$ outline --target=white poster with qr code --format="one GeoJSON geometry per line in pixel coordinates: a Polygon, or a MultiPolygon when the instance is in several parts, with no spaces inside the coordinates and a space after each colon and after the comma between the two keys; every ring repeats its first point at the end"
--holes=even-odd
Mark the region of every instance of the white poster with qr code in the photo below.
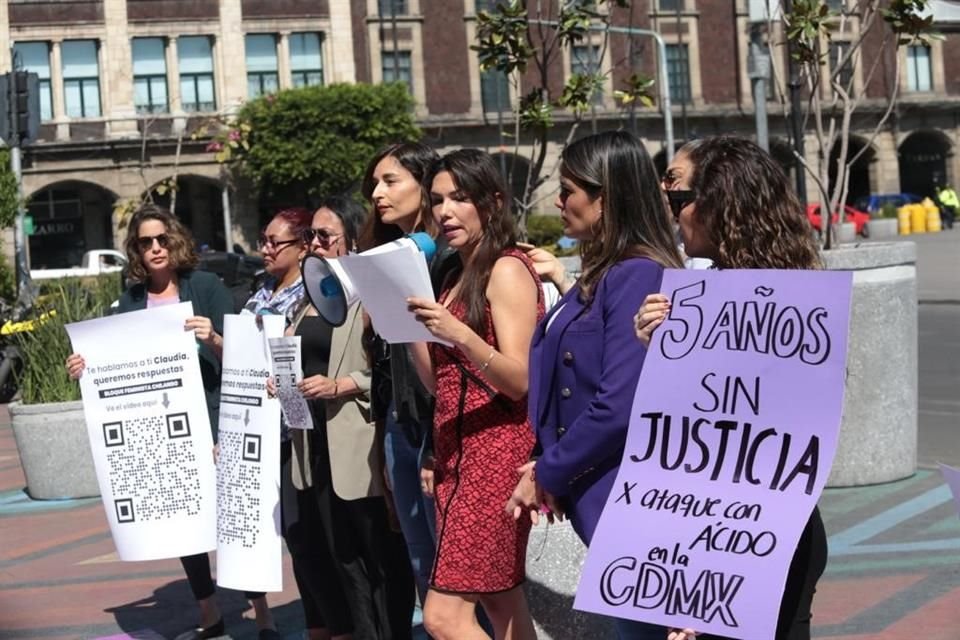
{"type": "Polygon", "coordinates": [[[272,373],[268,339],[283,336],[285,316],[241,314],[224,316],[224,340],[217,470],[217,585],[237,590],[270,592],[282,590],[282,559],[280,489],[280,405],[277,399],[268,397],[266,382],[272,373]]]}
{"type": "Polygon", "coordinates": [[[70,324],[66,327],[74,352],[83,356],[87,367],[79,380],[86,423],[105,512],[120,559],[126,561],[154,560],[203,553],[216,548],[216,485],[212,437],[194,332],[184,331],[185,320],[194,315],[191,303],[187,302],[70,324]]]}
{"type": "Polygon", "coordinates": [[[313,422],[309,407],[306,400],[298,387],[303,378],[301,362],[300,336],[287,336],[280,338],[270,338],[269,343],[273,367],[273,373],[277,396],[279,400],[286,425],[291,428],[300,429],[313,429],[313,422]]]}

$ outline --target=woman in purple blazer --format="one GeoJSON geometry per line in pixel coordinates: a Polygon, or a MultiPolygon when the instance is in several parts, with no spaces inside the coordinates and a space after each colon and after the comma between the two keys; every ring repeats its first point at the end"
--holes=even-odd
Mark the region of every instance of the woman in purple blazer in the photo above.
{"type": "MultiPolygon", "coordinates": [[[[563,151],[558,201],[565,234],[581,241],[582,276],[575,282],[567,278],[560,262],[542,250],[529,252],[542,277],[553,281],[564,295],[536,330],[531,347],[528,406],[540,452],[538,459],[522,468],[525,473],[508,507],[519,518],[526,507],[535,511],[542,504],[569,517],[578,535],[588,545],[613,483],[625,445],[632,402],[646,350],[634,337],[633,315],[648,294],[659,291],[663,268],[683,266],[653,163],[639,140],[627,132],[606,132],[578,140],[563,151]]],[[[666,638],[666,627],[618,620],[618,633],[624,639],[666,638]]]]}

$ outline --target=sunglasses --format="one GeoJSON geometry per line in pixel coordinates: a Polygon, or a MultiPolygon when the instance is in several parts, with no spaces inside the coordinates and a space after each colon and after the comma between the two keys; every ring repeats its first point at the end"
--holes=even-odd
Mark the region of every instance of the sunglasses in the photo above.
{"type": "Polygon", "coordinates": [[[678,217],[683,209],[688,205],[696,201],[697,195],[694,190],[668,190],[666,193],[669,205],[674,217],[678,217]]]}
{"type": "Polygon", "coordinates": [[[309,245],[315,238],[323,247],[328,247],[333,245],[341,238],[343,234],[332,233],[326,229],[307,228],[302,233],[302,238],[303,242],[309,245]]]}
{"type": "Polygon", "coordinates": [[[269,249],[277,251],[284,247],[300,242],[300,239],[296,238],[280,241],[261,236],[258,240],[258,246],[259,250],[269,249]]]}
{"type": "Polygon", "coordinates": [[[142,236],[137,238],[137,245],[140,251],[144,252],[152,249],[155,240],[159,244],[160,248],[164,249],[168,248],[170,240],[169,236],[165,233],[153,236],[142,236]]]}

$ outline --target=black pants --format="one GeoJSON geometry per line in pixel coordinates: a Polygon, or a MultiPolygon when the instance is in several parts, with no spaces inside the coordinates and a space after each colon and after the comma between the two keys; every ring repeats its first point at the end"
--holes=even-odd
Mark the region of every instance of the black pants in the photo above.
{"type": "Polygon", "coordinates": [[[327,629],[333,635],[352,634],[354,626],[349,603],[342,587],[337,566],[333,559],[313,486],[300,491],[292,484],[291,465],[291,442],[281,444],[281,487],[283,535],[291,556],[294,575],[301,598],[306,627],[310,629],[327,629]]]}
{"type": "MultiPolygon", "coordinates": [[[[215,585],[211,576],[211,567],[208,554],[202,553],[189,556],[181,557],[180,560],[188,580],[189,585],[196,601],[203,600],[215,595],[215,585]]],[[[250,601],[264,596],[264,592],[244,592],[245,597],[250,601]]]]}
{"type": "Polygon", "coordinates": [[[314,476],[317,501],[322,515],[327,540],[331,543],[331,552],[339,569],[345,594],[350,603],[354,621],[354,640],[410,640],[412,636],[412,616],[415,600],[414,580],[402,535],[390,529],[385,499],[381,496],[349,500],[339,498],[333,487],[326,436],[322,430],[313,430],[317,463],[314,476]]]}
{"type": "MultiPolygon", "coordinates": [[[[818,581],[825,569],[827,560],[827,539],[822,519],[818,507],[815,507],[799,540],[797,548],[794,553],[788,573],[779,613],[775,640],[811,640],[812,603],[818,581]]],[[[698,640],[731,640],[711,635],[697,636],[698,640]]]]}

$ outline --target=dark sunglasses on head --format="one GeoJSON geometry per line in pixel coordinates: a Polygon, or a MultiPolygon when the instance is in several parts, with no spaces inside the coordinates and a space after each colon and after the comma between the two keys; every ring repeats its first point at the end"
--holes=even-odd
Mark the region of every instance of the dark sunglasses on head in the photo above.
{"type": "Polygon", "coordinates": [[[309,244],[315,239],[325,246],[329,246],[338,240],[343,235],[332,233],[326,229],[321,229],[307,228],[302,233],[302,239],[304,243],[309,244]]]}
{"type": "Polygon", "coordinates": [[[695,191],[691,190],[669,190],[666,192],[671,211],[675,217],[679,216],[681,211],[689,204],[695,202],[697,196],[695,191]]]}
{"type": "Polygon", "coordinates": [[[137,245],[140,251],[149,251],[153,246],[155,240],[161,248],[166,249],[169,245],[169,236],[165,233],[154,236],[140,236],[137,240],[137,245]]]}

